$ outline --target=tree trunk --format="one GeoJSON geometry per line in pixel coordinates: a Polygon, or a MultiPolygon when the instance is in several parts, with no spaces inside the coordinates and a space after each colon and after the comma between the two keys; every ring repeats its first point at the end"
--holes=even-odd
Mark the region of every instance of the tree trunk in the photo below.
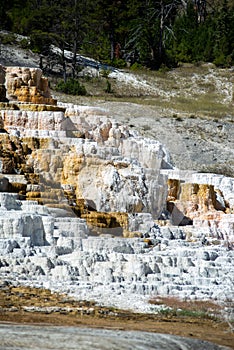
{"type": "Polygon", "coordinates": [[[164,5],[162,0],[160,2],[160,27],[159,40],[158,53],[159,57],[158,58],[160,64],[162,61],[163,45],[163,39],[164,23],[164,5]]]}
{"type": "Polygon", "coordinates": [[[73,79],[75,79],[76,73],[76,59],[77,49],[78,33],[77,35],[78,29],[78,21],[79,23],[77,16],[77,0],[75,0],[75,20],[74,18],[75,24],[75,34],[74,32],[75,38],[74,36],[73,50],[72,67],[72,75],[73,79]]]}
{"type": "Polygon", "coordinates": [[[115,46],[114,43],[114,33],[113,28],[111,28],[110,39],[110,47],[111,45],[110,50],[110,58],[112,62],[114,59],[115,46]]]}
{"type": "Polygon", "coordinates": [[[67,78],[66,65],[66,61],[64,53],[64,49],[62,52],[62,60],[63,74],[63,79],[66,84],[67,78]]]}

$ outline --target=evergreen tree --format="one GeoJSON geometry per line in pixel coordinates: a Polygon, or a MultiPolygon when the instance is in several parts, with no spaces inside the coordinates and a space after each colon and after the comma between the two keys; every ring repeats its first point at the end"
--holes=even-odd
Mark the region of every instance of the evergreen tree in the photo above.
{"type": "Polygon", "coordinates": [[[77,52],[85,54],[107,63],[116,64],[122,58],[145,65],[152,68],[159,68],[161,64],[167,64],[174,61],[213,61],[219,65],[233,65],[234,51],[234,5],[233,0],[136,0],[81,0],[13,0],[4,1],[0,0],[0,27],[21,34],[30,36],[32,49],[46,55],[50,54],[51,43],[61,49],[60,59],[66,73],[66,62],[64,53],[67,49],[73,52],[72,60],[73,73],[74,77],[76,70],[76,56],[77,52]]]}
{"type": "Polygon", "coordinates": [[[132,46],[139,54],[141,62],[144,63],[152,68],[159,68],[162,63],[166,63],[167,59],[166,54],[166,43],[171,35],[173,35],[173,31],[172,26],[181,5],[181,1],[173,0],[175,1],[167,0],[156,1],[152,0],[146,0],[137,7],[136,18],[132,20],[131,26],[130,39],[128,44],[132,46]]]}
{"type": "Polygon", "coordinates": [[[215,64],[224,66],[233,63],[234,57],[234,28],[233,30],[234,22],[234,11],[229,9],[227,0],[224,0],[221,7],[218,12],[215,19],[214,50],[213,49],[214,57],[214,62],[215,64]]]}
{"type": "Polygon", "coordinates": [[[91,32],[87,34],[94,46],[93,48],[98,59],[109,61],[113,63],[114,60],[118,54],[116,56],[117,50],[116,52],[117,47],[122,47],[122,43],[124,35],[125,27],[124,23],[126,20],[126,2],[122,0],[97,0],[94,11],[90,18],[89,24],[90,26],[91,32]]]}
{"type": "Polygon", "coordinates": [[[11,20],[8,14],[8,10],[12,7],[12,0],[7,1],[7,4],[5,0],[0,0],[0,29],[3,29],[7,30],[11,28],[11,20]]]}

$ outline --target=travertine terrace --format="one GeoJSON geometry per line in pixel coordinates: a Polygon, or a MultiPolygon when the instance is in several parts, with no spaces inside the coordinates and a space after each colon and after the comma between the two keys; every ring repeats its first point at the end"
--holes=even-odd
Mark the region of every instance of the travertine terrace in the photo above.
{"type": "Polygon", "coordinates": [[[58,103],[50,94],[47,82],[39,69],[0,67],[1,99],[0,121],[1,125],[0,142],[0,278],[17,284],[38,286],[69,293],[81,299],[92,299],[104,304],[151,313],[156,307],[147,303],[150,297],[158,295],[174,296],[190,299],[212,299],[223,304],[234,299],[233,283],[234,271],[233,267],[234,197],[234,179],[214,174],[204,174],[176,169],[171,165],[168,152],[160,142],[142,137],[136,132],[108,117],[106,111],[100,108],[58,103]]]}

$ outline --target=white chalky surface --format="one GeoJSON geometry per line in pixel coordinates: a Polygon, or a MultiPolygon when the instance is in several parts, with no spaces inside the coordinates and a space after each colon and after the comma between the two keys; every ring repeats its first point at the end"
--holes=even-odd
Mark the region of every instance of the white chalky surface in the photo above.
{"type": "Polygon", "coordinates": [[[126,332],[115,330],[116,331],[108,330],[86,329],[70,327],[38,326],[12,325],[0,325],[0,350],[73,350],[94,350],[171,350],[223,350],[226,348],[209,342],[198,340],[163,334],[159,334],[131,331],[126,332]]]}

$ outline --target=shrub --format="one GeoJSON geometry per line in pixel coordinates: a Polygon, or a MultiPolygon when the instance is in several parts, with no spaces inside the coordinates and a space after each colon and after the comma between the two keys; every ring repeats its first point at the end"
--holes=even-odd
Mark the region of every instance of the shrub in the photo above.
{"type": "Polygon", "coordinates": [[[213,63],[218,67],[224,67],[226,64],[226,59],[224,54],[222,52],[219,56],[214,59],[213,63]]]}
{"type": "Polygon", "coordinates": [[[144,68],[140,63],[136,62],[132,64],[130,68],[130,69],[134,71],[143,69],[144,68]]]}
{"type": "Polygon", "coordinates": [[[2,35],[1,35],[0,39],[1,43],[5,45],[9,44],[13,44],[16,43],[16,35],[12,33],[8,33],[10,34],[2,35]]]}
{"type": "Polygon", "coordinates": [[[169,67],[168,67],[164,64],[162,64],[159,69],[159,72],[165,73],[169,71],[170,71],[169,67]]]}
{"type": "Polygon", "coordinates": [[[110,81],[107,79],[106,82],[106,87],[105,92],[108,93],[112,93],[113,92],[112,89],[110,81]]]}
{"type": "Polygon", "coordinates": [[[109,75],[111,72],[109,69],[102,69],[100,73],[101,75],[102,76],[107,79],[109,75]]]}
{"type": "Polygon", "coordinates": [[[116,67],[117,68],[121,69],[126,67],[126,61],[122,59],[114,59],[112,62],[112,66],[116,67]]]}
{"type": "Polygon", "coordinates": [[[87,92],[84,86],[79,84],[81,83],[76,79],[68,79],[65,83],[63,80],[59,81],[55,89],[58,91],[66,93],[64,94],[79,95],[86,95],[87,93],[87,92]]]}
{"type": "Polygon", "coordinates": [[[23,49],[27,49],[31,46],[30,45],[29,41],[25,38],[23,39],[19,42],[20,47],[23,49]]]}

